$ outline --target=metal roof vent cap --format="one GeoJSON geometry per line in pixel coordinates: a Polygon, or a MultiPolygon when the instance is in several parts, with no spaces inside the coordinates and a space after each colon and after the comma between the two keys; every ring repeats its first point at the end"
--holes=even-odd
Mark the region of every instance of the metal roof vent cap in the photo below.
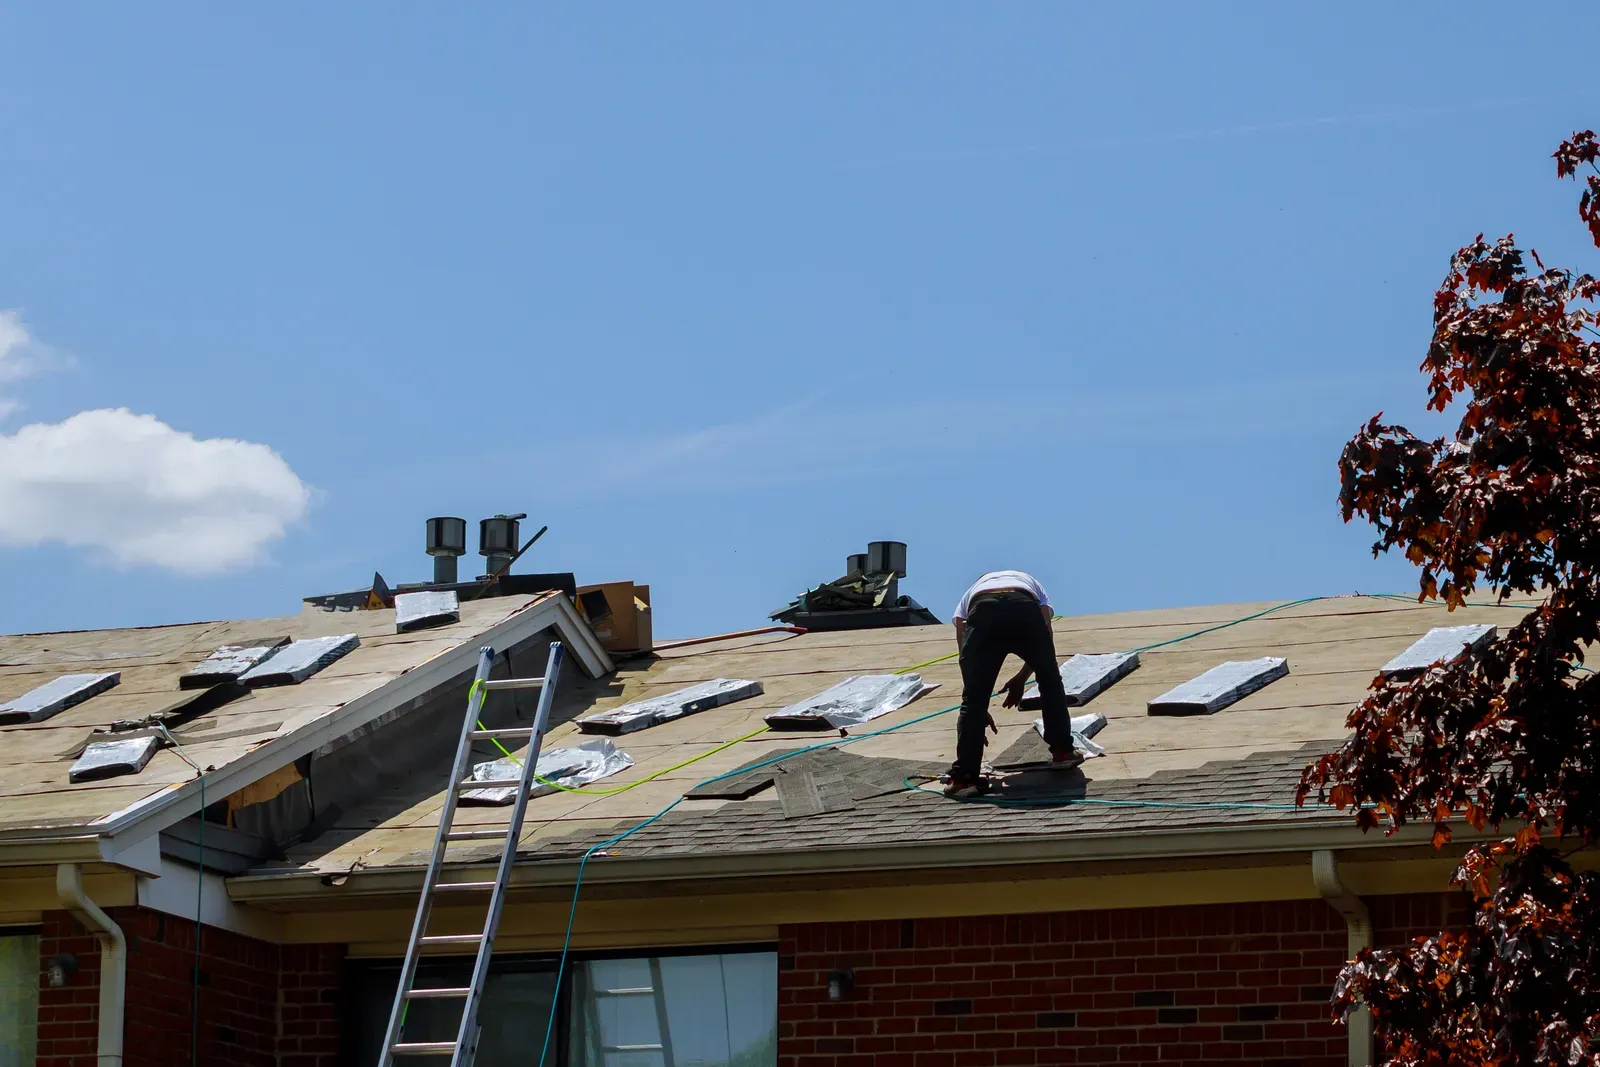
{"type": "Polygon", "coordinates": [[[868,543],[865,573],[891,573],[897,578],[906,577],[907,547],[905,543],[896,541],[876,541],[868,543]]]}
{"type": "Polygon", "coordinates": [[[847,565],[846,578],[860,578],[867,570],[867,553],[855,553],[847,556],[847,565]]]}
{"type": "Polygon", "coordinates": [[[498,514],[480,521],[479,553],[486,558],[486,577],[492,576],[507,568],[518,551],[520,530],[519,520],[527,517],[524,512],[514,515],[498,514]]]}
{"type": "Polygon", "coordinates": [[[458,580],[457,557],[466,553],[466,528],[464,519],[457,517],[434,517],[426,520],[426,553],[433,557],[434,565],[433,581],[437,584],[455,584],[458,580]]]}

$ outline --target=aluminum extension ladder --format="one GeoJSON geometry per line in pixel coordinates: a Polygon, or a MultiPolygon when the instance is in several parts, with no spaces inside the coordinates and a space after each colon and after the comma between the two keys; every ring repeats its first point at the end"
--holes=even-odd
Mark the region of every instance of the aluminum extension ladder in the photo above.
{"type": "Polygon", "coordinates": [[[587,1014],[590,1030],[600,1041],[598,1049],[603,1059],[608,1059],[612,1053],[655,1053],[661,1057],[663,1067],[676,1067],[670,1031],[660,959],[653,957],[649,959],[650,985],[638,987],[610,988],[595,989],[590,993],[587,1014]],[[653,1003],[656,1034],[656,1041],[624,1044],[605,1044],[599,1009],[601,1001],[623,998],[637,998],[650,997],[653,1003]]]}
{"type": "Polygon", "coordinates": [[[563,659],[563,645],[551,643],[544,677],[489,680],[495,654],[492,648],[481,649],[431,858],[427,869],[384,1040],[378,1067],[392,1067],[398,1056],[449,1056],[450,1067],[471,1067],[480,1029],[477,1018],[491,960],[494,940],[516,854],[534,774],[563,659]],[[447,988],[415,988],[413,984],[422,948],[476,945],[476,958],[468,986],[447,988]],[[463,1009],[455,1041],[405,1042],[402,1033],[408,1003],[420,999],[461,1000],[463,1009]],[[482,934],[432,935],[426,933],[436,893],[486,893],[489,899],[482,934]],[[447,846],[456,842],[499,839],[503,844],[494,882],[440,882],[447,846]],[[459,794],[470,789],[517,787],[507,827],[457,831],[453,829],[459,794]],[[472,781],[470,775],[474,741],[529,737],[519,779],[472,781]],[[488,693],[529,688],[541,689],[533,726],[504,729],[479,729],[481,708],[488,693]]]}

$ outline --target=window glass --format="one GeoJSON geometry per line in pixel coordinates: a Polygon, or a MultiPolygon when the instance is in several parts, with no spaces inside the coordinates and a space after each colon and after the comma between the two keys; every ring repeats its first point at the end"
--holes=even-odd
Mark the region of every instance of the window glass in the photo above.
{"type": "Polygon", "coordinates": [[[774,1067],[776,1061],[777,962],[775,952],[582,961],[575,967],[572,993],[570,1067],[774,1067]]]}
{"type": "Polygon", "coordinates": [[[36,1052],[40,981],[39,938],[36,934],[17,935],[0,933],[0,1067],[34,1067],[36,1052]]]}
{"type": "MultiPolygon", "coordinates": [[[[479,1011],[480,1039],[474,1067],[523,1067],[537,1060],[553,1008],[555,981],[554,964],[512,960],[492,963],[479,1011]]],[[[398,965],[389,965],[364,972],[355,992],[359,1013],[359,1063],[377,1064],[398,980],[398,965]]],[[[419,999],[408,1002],[402,1039],[408,1042],[447,1041],[456,1039],[462,1002],[457,999],[419,999]]],[[[472,960],[422,960],[414,986],[418,988],[463,988],[470,980],[472,960]]],[[[550,1064],[554,1064],[558,1035],[552,1037],[550,1064]]]]}

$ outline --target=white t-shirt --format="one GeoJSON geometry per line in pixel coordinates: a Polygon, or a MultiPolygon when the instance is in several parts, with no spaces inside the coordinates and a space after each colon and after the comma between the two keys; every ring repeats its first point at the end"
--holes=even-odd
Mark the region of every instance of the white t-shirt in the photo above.
{"type": "Polygon", "coordinates": [[[1051,604],[1048,595],[1040,583],[1033,576],[1018,570],[1000,570],[984,573],[961,597],[953,614],[953,619],[963,620],[967,618],[970,600],[979,593],[1000,590],[1020,590],[1028,592],[1036,598],[1042,607],[1050,608],[1051,604]]]}

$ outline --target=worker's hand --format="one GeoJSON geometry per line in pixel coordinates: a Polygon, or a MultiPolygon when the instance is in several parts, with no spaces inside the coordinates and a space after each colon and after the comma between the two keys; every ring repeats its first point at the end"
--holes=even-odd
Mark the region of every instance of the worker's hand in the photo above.
{"type": "Polygon", "coordinates": [[[993,733],[998,734],[998,726],[991,713],[986,711],[987,729],[993,733]]]}
{"type": "Polygon", "coordinates": [[[1010,708],[1019,706],[1023,697],[1028,678],[1028,673],[1020,673],[1006,682],[1003,688],[1005,693],[1002,706],[1010,708]]]}

